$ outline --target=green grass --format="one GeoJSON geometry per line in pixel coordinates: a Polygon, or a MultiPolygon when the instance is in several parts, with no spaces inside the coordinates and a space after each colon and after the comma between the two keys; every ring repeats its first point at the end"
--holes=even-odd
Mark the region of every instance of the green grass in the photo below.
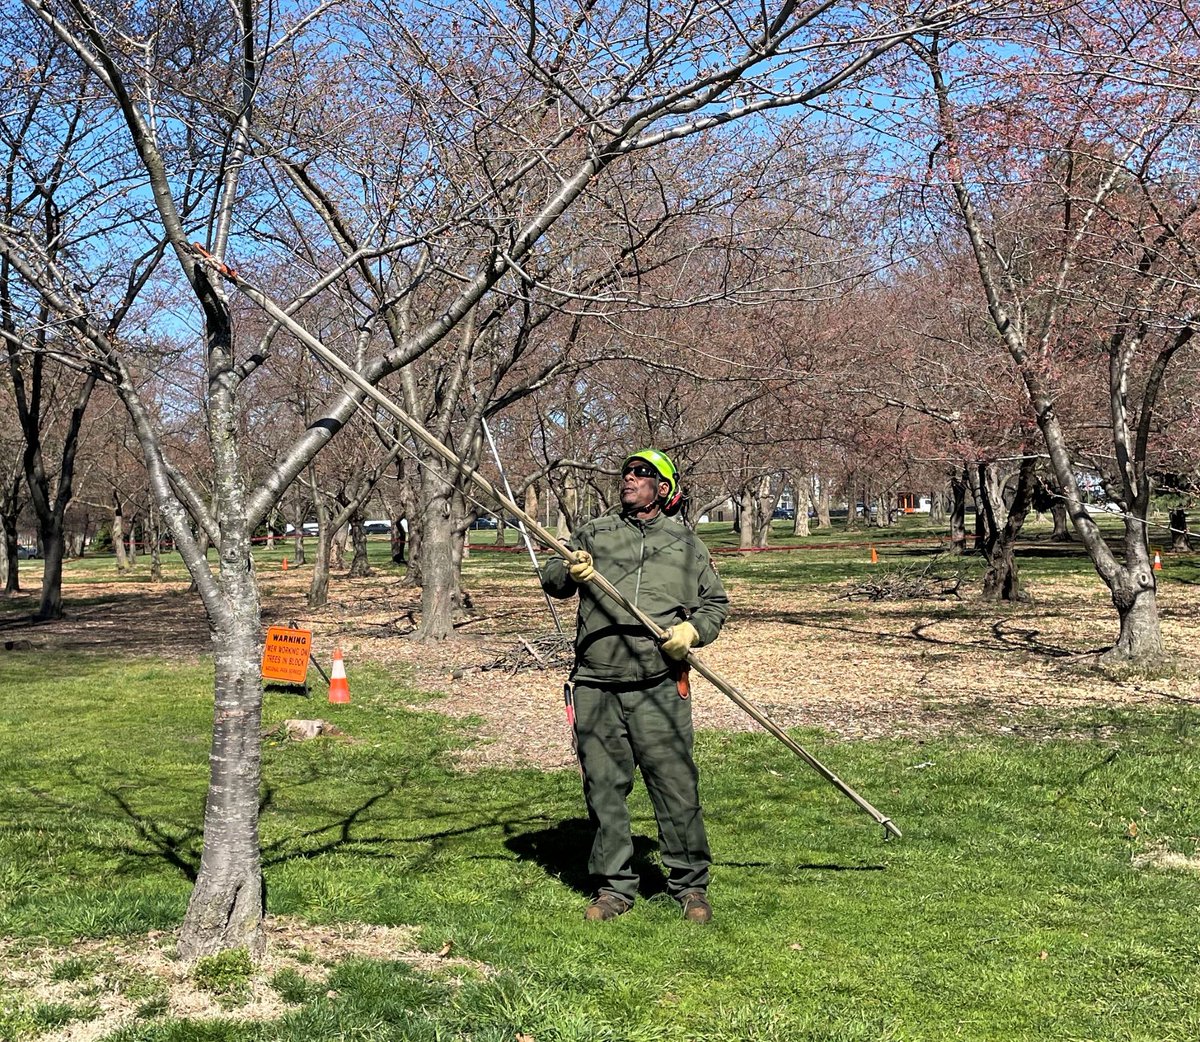
{"type": "MultiPolygon", "coordinates": [[[[686,925],[659,889],[662,875],[648,854],[645,900],[612,924],[584,924],[586,828],[576,772],[454,771],[447,754],[464,741],[463,732],[435,713],[397,708],[421,699],[380,671],[361,670],[354,675],[354,704],[302,708],[334,719],[354,739],[267,744],[264,755],[262,838],[270,911],[324,924],[351,921],[420,926],[421,945],[489,965],[491,974],[428,975],[389,960],[347,960],[319,987],[287,973],[273,981],[277,992],[298,1005],[280,1021],[190,1023],[164,1018],[162,996],[147,991],[142,1017],[113,1040],[289,1039],[506,1040],[520,1032],[541,1042],[946,1039],[1192,1039],[1200,1029],[1200,937],[1195,874],[1133,868],[1133,855],[1159,846],[1194,855],[1200,818],[1200,714],[1192,704],[1161,714],[1098,713],[1071,724],[1104,740],[1028,742],[1013,738],[833,743],[814,733],[799,739],[904,828],[905,840],[889,843],[852,805],[765,735],[702,734],[697,748],[715,857],[712,927],[686,925]]],[[[211,712],[209,667],[11,652],[0,660],[0,936],[61,944],[60,980],[87,976],[90,966],[69,952],[70,940],[173,928],[181,919],[198,859],[211,712]]],[[[32,1001],[12,986],[0,993],[0,1038],[25,1039],[94,1010],[32,1001]]],[[[631,797],[639,850],[651,851],[656,830],[641,787],[631,797]]],[[[269,694],[265,725],[299,712],[295,697],[269,694]]],[[[216,975],[236,990],[239,968],[216,975]]]]}

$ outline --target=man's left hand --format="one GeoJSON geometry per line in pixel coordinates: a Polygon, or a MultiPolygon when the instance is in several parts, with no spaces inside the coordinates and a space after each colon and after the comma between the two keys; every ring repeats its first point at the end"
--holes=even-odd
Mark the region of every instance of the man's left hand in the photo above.
{"type": "Polygon", "coordinates": [[[699,642],[699,634],[690,622],[684,621],[671,626],[666,632],[666,636],[660,646],[663,653],[674,660],[680,661],[686,658],[690,649],[699,642]]]}

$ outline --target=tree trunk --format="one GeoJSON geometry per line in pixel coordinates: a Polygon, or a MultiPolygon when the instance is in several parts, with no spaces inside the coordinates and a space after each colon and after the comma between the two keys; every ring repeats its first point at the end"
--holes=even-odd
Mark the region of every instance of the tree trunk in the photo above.
{"type": "MultiPolygon", "coordinates": [[[[215,706],[210,765],[210,780],[204,818],[204,843],[199,872],[178,941],[178,954],[186,961],[228,949],[245,948],[256,958],[265,950],[262,916],[265,900],[261,871],[258,827],[260,771],[261,678],[259,672],[259,601],[252,574],[244,568],[236,593],[229,597],[232,619],[214,633],[215,659],[215,706]]],[[[237,580],[232,569],[222,568],[224,581],[237,580]]]]}
{"type": "Polygon", "coordinates": [[[350,533],[353,550],[352,560],[349,572],[349,578],[360,578],[367,577],[373,574],[369,564],[367,538],[361,514],[355,514],[350,523],[350,533]]]}
{"type": "Polygon", "coordinates": [[[396,515],[392,520],[390,537],[391,557],[395,564],[404,564],[407,538],[407,533],[403,524],[404,518],[396,515]]]}
{"type": "Polygon", "coordinates": [[[422,586],[422,551],[423,535],[421,515],[415,509],[408,514],[409,524],[407,536],[407,569],[401,585],[408,588],[418,588],[422,586]]]}
{"type": "Polygon", "coordinates": [[[1050,507],[1053,524],[1053,530],[1049,539],[1054,542],[1072,542],[1072,537],[1070,529],[1068,511],[1065,503],[1060,499],[1055,499],[1050,507]]]}
{"type": "Polygon", "coordinates": [[[1156,586],[1149,553],[1143,548],[1136,552],[1131,552],[1130,541],[1142,542],[1136,538],[1126,540],[1126,562],[1112,585],[1112,599],[1119,616],[1120,629],[1116,643],[1103,657],[1106,661],[1122,663],[1131,661],[1150,665],[1162,659],[1164,649],[1156,599],[1156,586]]]}
{"type": "Polygon", "coordinates": [[[2,530],[4,586],[4,595],[9,596],[20,592],[19,577],[19,549],[16,516],[0,515],[0,528],[2,530]]]}
{"type": "Polygon", "coordinates": [[[317,533],[316,553],[307,599],[307,603],[310,608],[322,607],[327,604],[330,569],[330,560],[329,549],[330,537],[326,531],[322,530],[317,533]]]}
{"type": "Polygon", "coordinates": [[[799,482],[795,492],[795,513],[793,521],[793,536],[806,537],[810,535],[810,525],[809,512],[811,505],[811,488],[808,482],[799,482]]]}
{"type": "Polygon", "coordinates": [[[454,609],[458,586],[458,578],[455,572],[455,535],[452,524],[449,483],[444,464],[430,460],[422,475],[420,545],[414,556],[418,555],[421,583],[421,621],[409,638],[420,641],[445,640],[453,636],[454,609]]]}
{"type": "Polygon", "coordinates": [[[345,552],[348,533],[348,526],[343,526],[331,535],[327,551],[330,569],[342,570],[346,567],[345,558],[345,552]]]}
{"type": "Polygon", "coordinates": [[[754,544],[753,519],[754,497],[749,485],[742,487],[739,496],[739,508],[738,512],[739,522],[739,549],[744,550],[750,550],[754,544]]]}
{"type": "Polygon", "coordinates": [[[818,479],[819,483],[817,498],[816,518],[818,527],[827,529],[831,527],[831,492],[826,481],[818,479]]]}
{"type": "Polygon", "coordinates": [[[136,565],[138,554],[136,535],[138,519],[136,515],[130,522],[127,541],[128,564],[131,569],[136,565]]]}
{"type": "Polygon", "coordinates": [[[43,562],[43,577],[41,595],[36,618],[43,620],[63,618],[62,576],[65,541],[61,523],[40,528],[40,540],[42,544],[43,562]]]}
{"type": "Polygon", "coordinates": [[[116,568],[118,572],[126,572],[130,567],[126,551],[124,521],[122,508],[118,496],[114,490],[113,501],[113,516],[111,534],[115,556],[116,568]]]}
{"type": "Polygon", "coordinates": [[[147,536],[149,543],[151,559],[150,579],[151,583],[158,583],[162,581],[161,555],[159,546],[161,537],[156,508],[152,501],[148,511],[147,536]]]}
{"type": "Polygon", "coordinates": [[[950,490],[951,494],[948,521],[949,534],[952,553],[963,555],[966,551],[965,507],[966,485],[961,475],[953,473],[950,478],[950,490]]]}
{"type": "Polygon", "coordinates": [[[304,534],[302,528],[298,526],[294,529],[293,544],[293,556],[292,563],[297,566],[304,565],[306,561],[304,534]]]}
{"type": "Polygon", "coordinates": [[[973,486],[977,504],[977,526],[982,533],[982,551],[987,561],[983,582],[982,598],[987,601],[1003,600],[1010,603],[1023,599],[1014,547],[1028,513],[1037,462],[1030,456],[1023,460],[1017,475],[1016,485],[1006,499],[1008,479],[1004,472],[994,464],[980,463],[977,469],[977,480],[973,486]]]}
{"type": "Polygon", "coordinates": [[[757,482],[757,487],[753,501],[752,526],[754,530],[754,546],[759,547],[767,547],[769,540],[773,513],[777,500],[771,489],[772,482],[770,475],[763,475],[757,482]]]}
{"type": "Polygon", "coordinates": [[[941,523],[947,519],[946,498],[944,490],[938,489],[931,492],[929,517],[930,523],[934,525],[941,523]]]}
{"type": "Polygon", "coordinates": [[[1186,510],[1182,508],[1175,508],[1170,511],[1169,518],[1172,540],[1171,549],[1175,552],[1188,552],[1192,550],[1186,510]]]}

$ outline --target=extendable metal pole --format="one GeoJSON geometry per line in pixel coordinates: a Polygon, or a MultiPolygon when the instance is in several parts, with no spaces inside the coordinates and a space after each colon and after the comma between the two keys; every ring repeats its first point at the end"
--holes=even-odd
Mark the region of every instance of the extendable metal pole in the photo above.
{"type": "MultiPolygon", "coordinates": [[[[407,427],[414,437],[525,524],[544,545],[569,563],[573,558],[572,551],[487,479],[459,457],[391,399],[363,377],[258,289],[225,265],[220,263],[197,244],[192,244],[198,253],[217,271],[291,333],[315,355],[407,427]]],[[[705,664],[694,652],[689,652],[686,662],[745,712],[885,829],[885,835],[902,836],[901,831],[893,822],[807,751],[730,683],[705,664]]],[[[658,642],[665,638],[667,632],[625,597],[614,585],[597,572],[588,582],[629,611],[658,642]]]]}

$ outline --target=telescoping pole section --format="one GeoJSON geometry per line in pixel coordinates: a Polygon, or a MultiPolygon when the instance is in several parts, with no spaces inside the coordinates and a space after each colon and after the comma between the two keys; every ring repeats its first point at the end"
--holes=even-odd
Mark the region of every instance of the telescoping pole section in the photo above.
{"type": "MultiPolygon", "coordinates": [[[[390,398],[365,379],[262,292],[227,266],[219,262],[197,244],[192,245],[209,264],[295,337],[315,355],[408,428],[412,435],[524,524],[545,546],[567,561],[573,559],[570,549],[438,439],[390,398]]],[[[730,683],[709,667],[692,652],[687,657],[689,666],[708,680],[739,707],[885,829],[885,836],[902,837],[901,831],[893,822],[806,750],[730,683]]],[[[667,634],[657,623],[626,598],[615,586],[597,572],[588,581],[634,616],[655,639],[661,641],[667,634]]]]}

